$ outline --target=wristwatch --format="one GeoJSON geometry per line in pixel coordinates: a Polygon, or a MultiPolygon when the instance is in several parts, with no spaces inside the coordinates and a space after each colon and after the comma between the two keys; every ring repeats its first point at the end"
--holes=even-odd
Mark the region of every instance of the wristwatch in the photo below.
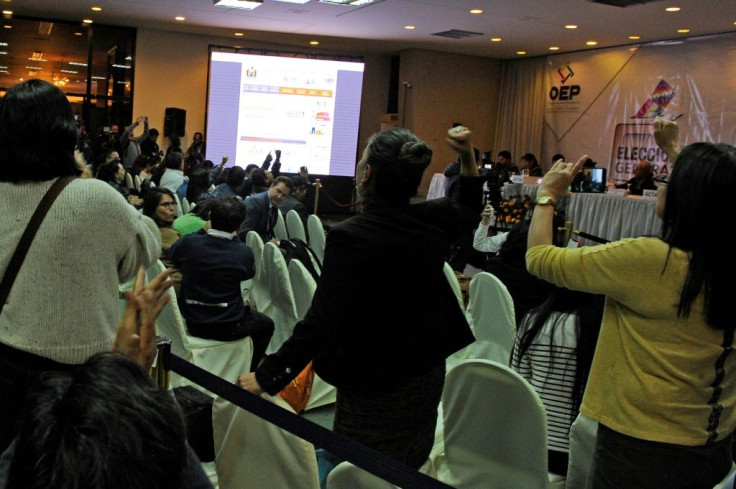
{"type": "Polygon", "coordinates": [[[555,205],[555,201],[551,196],[543,195],[542,196],[538,196],[536,199],[536,205],[550,205],[554,206],[555,205]]]}

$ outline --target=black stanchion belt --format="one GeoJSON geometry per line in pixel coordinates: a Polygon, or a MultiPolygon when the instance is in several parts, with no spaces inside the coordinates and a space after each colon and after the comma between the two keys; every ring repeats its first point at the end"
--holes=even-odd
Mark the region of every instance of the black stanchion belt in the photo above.
{"type": "Polygon", "coordinates": [[[450,486],[417,471],[353,440],[346,438],[255,395],[172,354],[171,359],[171,369],[178,374],[198,384],[228,401],[281,428],[383,479],[404,489],[452,489],[450,486]]]}

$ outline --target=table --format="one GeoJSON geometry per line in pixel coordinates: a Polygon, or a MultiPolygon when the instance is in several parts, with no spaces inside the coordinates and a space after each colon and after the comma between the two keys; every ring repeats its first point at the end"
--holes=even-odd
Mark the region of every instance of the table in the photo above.
{"type": "MultiPolygon", "coordinates": [[[[586,193],[573,193],[569,199],[565,199],[566,219],[573,221],[574,229],[611,241],[617,240],[628,237],[651,236],[661,236],[662,221],[656,215],[656,200],[646,199],[637,196],[623,197],[615,197],[604,194],[586,193]]],[[[502,190],[502,196],[506,199],[513,196],[520,196],[529,195],[533,200],[536,195],[538,185],[507,183],[502,190]]],[[[596,244],[588,240],[582,240],[583,244],[596,244]]]]}

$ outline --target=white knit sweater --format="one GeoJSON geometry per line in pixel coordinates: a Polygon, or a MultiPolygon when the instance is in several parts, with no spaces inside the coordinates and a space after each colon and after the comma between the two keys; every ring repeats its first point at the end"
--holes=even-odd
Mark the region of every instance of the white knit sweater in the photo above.
{"type": "MultiPolygon", "coordinates": [[[[146,267],[158,258],[161,246],[158,228],[152,220],[140,214],[117,192],[108,184],[99,180],[77,179],[69,184],[57,198],[41,226],[20,269],[0,318],[0,342],[17,349],[29,352],[63,363],[81,363],[93,354],[111,348],[120,314],[118,284],[133,277],[140,265],[146,267]]],[[[46,191],[53,185],[53,181],[17,184],[0,182],[0,274],[4,274],[12,255],[29,220],[46,191]]]]}

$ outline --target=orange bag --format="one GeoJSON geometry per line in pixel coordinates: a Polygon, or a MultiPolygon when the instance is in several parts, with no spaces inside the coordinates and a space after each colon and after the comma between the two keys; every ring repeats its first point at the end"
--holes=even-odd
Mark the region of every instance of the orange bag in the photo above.
{"type": "Polygon", "coordinates": [[[314,373],[311,360],[308,365],[285,387],[279,392],[279,396],[283,399],[298,413],[302,412],[306,407],[311,393],[314,376],[314,373]]]}

